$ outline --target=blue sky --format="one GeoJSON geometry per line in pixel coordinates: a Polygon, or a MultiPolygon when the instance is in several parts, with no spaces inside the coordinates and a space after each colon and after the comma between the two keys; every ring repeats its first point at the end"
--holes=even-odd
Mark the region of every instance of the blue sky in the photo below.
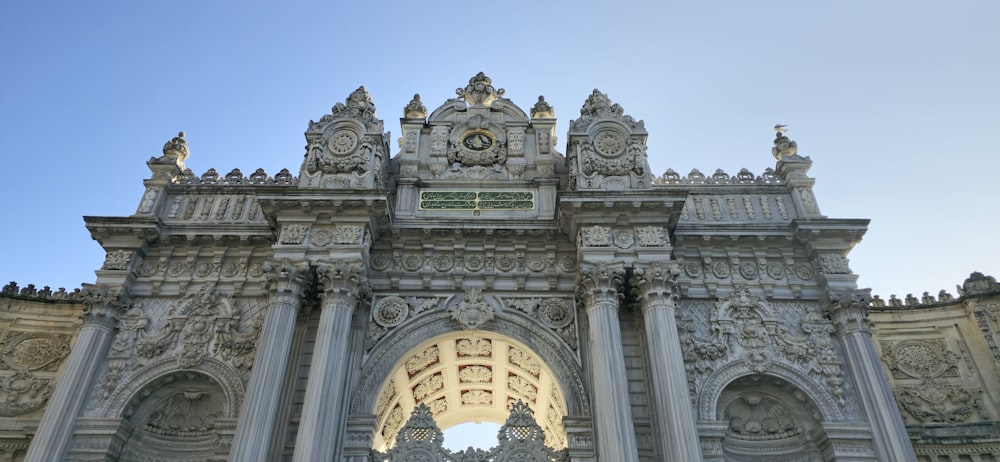
{"type": "Polygon", "coordinates": [[[862,285],[884,295],[955,287],[974,269],[1000,276],[1000,246],[996,245],[1000,112],[1000,3],[991,1],[890,1],[876,2],[621,2],[615,6],[579,2],[429,3],[324,2],[297,4],[226,2],[47,2],[7,1],[0,3],[0,128],[6,172],[0,191],[6,211],[0,233],[0,281],[71,287],[93,280],[104,254],[83,226],[81,215],[130,215],[140,200],[147,159],[180,129],[186,131],[192,153],[187,165],[199,174],[207,170],[297,169],[304,151],[303,130],[360,85],[366,85],[388,130],[397,134],[401,109],[416,92],[433,108],[482,70],[516,103],[529,108],[541,93],[555,107],[561,135],[589,93],[597,87],[648,127],[650,162],[655,173],[749,169],[758,173],[775,163],[769,152],[775,123],[788,124],[802,154],[812,157],[818,203],[827,217],[872,218],[871,230],[849,256],[862,285]]]}
{"type": "Polygon", "coordinates": [[[72,288],[92,280],[105,255],[83,226],[82,215],[127,216],[136,210],[149,172],[144,162],[181,129],[186,132],[192,153],[186,164],[199,175],[208,168],[297,172],[304,150],[304,129],[361,84],[367,87],[388,130],[397,135],[402,108],[416,92],[431,109],[482,70],[516,103],[527,109],[541,93],[555,108],[561,138],[591,90],[598,87],[648,128],[650,162],[654,172],[724,169],[732,175],[744,166],[757,174],[775,164],[770,152],[774,123],[788,124],[801,154],[811,156],[821,212],[833,218],[872,218],[871,229],[849,257],[861,285],[881,294],[951,290],[975,269],[1000,277],[1000,247],[997,243],[1000,154],[1000,1],[933,2],[917,0],[810,2],[732,1],[688,2],[407,2],[401,5],[373,2],[58,2],[6,0],[0,3],[0,131],[5,172],[0,189],[5,211],[0,228],[0,280],[72,288]]]}

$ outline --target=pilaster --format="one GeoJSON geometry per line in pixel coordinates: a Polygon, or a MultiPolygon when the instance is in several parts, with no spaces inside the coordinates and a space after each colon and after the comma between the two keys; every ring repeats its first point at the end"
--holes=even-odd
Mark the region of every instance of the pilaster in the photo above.
{"type": "Polygon", "coordinates": [[[593,384],[593,403],[598,455],[599,460],[638,461],[638,454],[634,426],[629,403],[629,396],[618,312],[625,269],[622,264],[601,263],[597,264],[583,263],[577,289],[579,298],[583,302],[589,323],[590,358],[593,384]]]}
{"type": "Polygon", "coordinates": [[[663,436],[660,447],[666,460],[701,460],[699,437],[691,407],[687,381],[684,372],[685,368],[675,316],[676,304],[675,280],[679,272],[676,262],[636,264],[633,274],[633,290],[642,310],[649,355],[650,374],[656,406],[654,413],[660,428],[658,434],[663,436]]]}
{"type": "Polygon", "coordinates": [[[86,289],[84,300],[85,304],[83,325],[59,378],[24,460],[35,462],[45,462],[64,459],[67,447],[73,435],[74,428],[86,395],[80,390],[91,390],[99,363],[106,357],[118,316],[128,308],[129,302],[127,295],[123,291],[94,286],[86,289]]]}
{"type": "Polygon", "coordinates": [[[358,260],[323,263],[317,265],[317,274],[323,297],[318,330],[295,448],[293,461],[333,460],[342,439],[341,434],[344,427],[344,395],[346,391],[349,356],[349,343],[353,314],[360,300],[369,293],[362,263],[358,260]]]}
{"type": "Polygon", "coordinates": [[[862,410],[871,426],[873,442],[878,459],[884,461],[917,460],[890,386],[872,340],[871,323],[867,315],[871,300],[870,290],[850,290],[833,293],[826,304],[826,314],[836,325],[836,335],[842,346],[845,355],[844,363],[852,379],[862,410]]]}
{"type": "Polygon", "coordinates": [[[305,287],[308,268],[305,262],[294,264],[286,261],[267,263],[266,268],[269,299],[267,310],[242,411],[235,432],[230,460],[239,461],[267,461],[282,391],[282,385],[289,359],[289,354],[295,329],[295,319],[301,304],[301,297],[305,287]]]}

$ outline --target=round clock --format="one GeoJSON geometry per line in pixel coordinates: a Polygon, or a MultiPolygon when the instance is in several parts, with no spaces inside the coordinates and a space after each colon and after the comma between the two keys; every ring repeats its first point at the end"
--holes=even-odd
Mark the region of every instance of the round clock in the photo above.
{"type": "Polygon", "coordinates": [[[495,139],[491,133],[484,131],[471,131],[464,134],[461,139],[462,145],[467,149],[474,151],[485,151],[494,145],[495,139]]]}

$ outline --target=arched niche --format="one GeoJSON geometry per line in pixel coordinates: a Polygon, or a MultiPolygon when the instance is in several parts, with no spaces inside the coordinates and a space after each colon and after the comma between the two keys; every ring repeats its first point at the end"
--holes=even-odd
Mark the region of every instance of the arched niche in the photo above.
{"type": "Polygon", "coordinates": [[[121,416],[131,430],[121,449],[119,460],[223,461],[227,459],[230,441],[224,430],[230,417],[231,405],[221,385],[209,375],[195,371],[175,371],[160,376],[144,385],[133,395],[124,408],[121,416]]]}
{"type": "MultiPolygon", "coordinates": [[[[768,376],[791,384],[814,405],[820,414],[819,420],[829,422],[837,422],[845,420],[845,409],[841,407],[831,393],[824,392],[826,388],[825,384],[814,380],[811,376],[794,367],[785,364],[779,361],[773,361],[767,372],[768,376]]],[[[698,396],[697,403],[698,419],[704,421],[714,420],[717,416],[722,392],[731,384],[745,377],[759,375],[744,362],[740,361],[727,364],[706,377],[698,396]]]]}
{"type": "Polygon", "coordinates": [[[743,462],[762,462],[819,461],[829,460],[820,445],[828,439],[822,421],[822,413],[807,395],[790,383],[777,377],[761,374],[756,374],[738,378],[727,385],[719,397],[716,420],[725,425],[725,434],[721,442],[726,461],[743,462]]]}

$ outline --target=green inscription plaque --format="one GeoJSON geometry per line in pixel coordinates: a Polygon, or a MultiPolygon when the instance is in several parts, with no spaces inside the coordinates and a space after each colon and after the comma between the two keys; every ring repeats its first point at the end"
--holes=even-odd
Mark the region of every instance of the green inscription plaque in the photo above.
{"type": "Polygon", "coordinates": [[[466,210],[475,211],[492,210],[534,210],[534,192],[530,191],[420,191],[419,210],[466,210]]]}

